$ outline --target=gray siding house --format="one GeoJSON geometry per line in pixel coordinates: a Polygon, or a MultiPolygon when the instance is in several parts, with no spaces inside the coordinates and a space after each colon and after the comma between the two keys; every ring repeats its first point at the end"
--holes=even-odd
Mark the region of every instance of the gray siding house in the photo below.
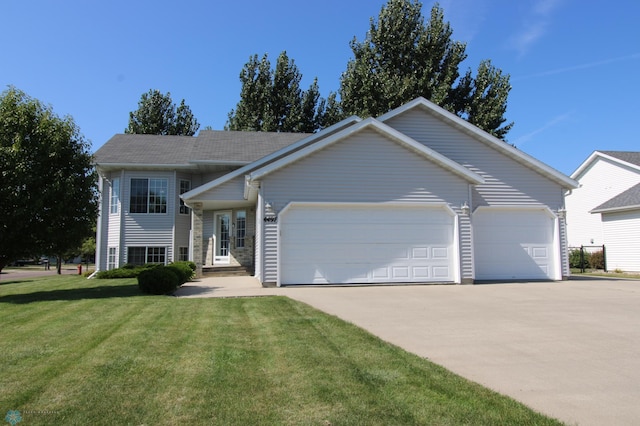
{"type": "Polygon", "coordinates": [[[559,280],[569,276],[563,194],[577,187],[577,182],[420,97],[376,119],[351,117],[316,134],[203,131],[196,137],[115,135],[95,155],[103,195],[98,233],[98,270],[113,268],[129,263],[166,262],[189,259],[195,261],[200,274],[204,268],[228,265],[249,266],[262,283],[282,285],[350,283],[471,283],[482,280],[559,280]]]}

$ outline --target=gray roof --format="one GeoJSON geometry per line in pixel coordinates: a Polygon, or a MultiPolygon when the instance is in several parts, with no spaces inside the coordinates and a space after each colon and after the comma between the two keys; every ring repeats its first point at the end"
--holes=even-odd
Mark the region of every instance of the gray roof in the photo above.
{"type": "Polygon", "coordinates": [[[635,165],[640,166],[640,152],[624,151],[598,151],[602,153],[618,159],[635,165]]]}
{"type": "Polygon", "coordinates": [[[592,210],[593,213],[605,211],[623,210],[635,208],[640,209],[640,184],[638,184],[621,193],[592,210]]]}
{"type": "Polygon", "coordinates": [[[251,132],[203,130],[199,132],[198,137],[130,134],[117,134],[104,144],[94,155],[95,164],[168,165],[187,165],[196,162],[247,163],[254,161],[293,143],[309,135],[297,133],[251,132]]]}

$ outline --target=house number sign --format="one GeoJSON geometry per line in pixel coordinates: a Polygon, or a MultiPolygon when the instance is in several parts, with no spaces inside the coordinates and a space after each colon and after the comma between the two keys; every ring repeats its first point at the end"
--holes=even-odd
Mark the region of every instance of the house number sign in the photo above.
{"type": "Polygon", "coordinates": [[[268,217],[264,217],[263,221],[266,223],[277,223],[277,216],[272,216],[268,217]]]}

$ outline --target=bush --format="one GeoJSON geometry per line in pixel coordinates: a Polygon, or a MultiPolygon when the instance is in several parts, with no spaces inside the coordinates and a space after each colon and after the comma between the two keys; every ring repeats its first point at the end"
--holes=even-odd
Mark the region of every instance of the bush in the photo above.
{"type": "Polygon", "coordinates": [[[592,269],[604,269],[604,254],[602,250],[599,251],[591,253],[589,259],[588,263],[592,269]]]}
{"type": "Polygon", "coordinates": [[[176,274],[179,280],[179,285],[183,284],[190,280],[194,274],[193,270],[184,262],[175,262],[165,267],[172,271],[176,274]]]}
{"type": "Polygon", "coordinates": [[[145,293],[159,295],[166,294],[175,291],[179,285],[179,279],[175,272],[169,267],[165,267],[161,266],[143,270],[138,276],[138,285],[141,291],[145,293]]]}
{"type": "Polygon", "coordinates": [[[111,279],[132,278],[136,278],[143,271],[150,269],[161,267],[164,266],[161,264],[149,263],[144,265],[140,265],[126,264],[119,268],[113,269],[111,270],[101,271],[96,274],[96,278],[101,279],[111,279]]]}
{"type": "Polygon", "coordinates": [[[572,249],[569,254],[569,259],[570,267],[573,268],[589,267],[590,264],[589,261],[591,254],[585,250],[584,255],[584,265],[581,265],[581,251],[578,247],[578,249],[572,249]]]}

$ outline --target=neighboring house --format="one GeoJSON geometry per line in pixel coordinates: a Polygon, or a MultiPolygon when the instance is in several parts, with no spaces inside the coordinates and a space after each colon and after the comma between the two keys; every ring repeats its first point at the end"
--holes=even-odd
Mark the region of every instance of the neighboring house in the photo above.
{"type": "Polygon", "coordinates": [[[640,183],[634,186],[593,209],[590,213],[601,217],[604,240],[606,245],[606,251],[607,269],[640,272],[640,183]]]}
{"type": "MultiPolygon", "coordinates": [[[[632,187],[640,183],[640,152],[608,151],[595,151],[581,164],[570,177],[579,182],[580,187],[571,191],[566,197],[568,243],[570,247],[610,245],[608,244],[613,241],[606,237],[603,226],[606,222],[600,218],[600,214],[592,214],[593,210],[632,187]]],[[[608,269],[612,269],[616,267],[609,262],[612,254],[607,248],[608,269]]],[[[607,232],[611,232],[610,228],[607,232]]]]}
{"type": "Polygon", "coordinates": [[[421,97],[376,119],[352,117],[313,135],[203,131],[195,138],[135,135],[116,135],[94,154],[102,188],[102,204],[98,235],[98,269],[109,269],[128,263],[161,262],[189,259],[197,264],[199,273],[204,268],[223,265],[251,266],[261,283],[292,284],[423,282],[471,283],[481,280],[559,280],[569,275],[564,216],[564,193],[577,187],[577,182],[421,97]]]}

